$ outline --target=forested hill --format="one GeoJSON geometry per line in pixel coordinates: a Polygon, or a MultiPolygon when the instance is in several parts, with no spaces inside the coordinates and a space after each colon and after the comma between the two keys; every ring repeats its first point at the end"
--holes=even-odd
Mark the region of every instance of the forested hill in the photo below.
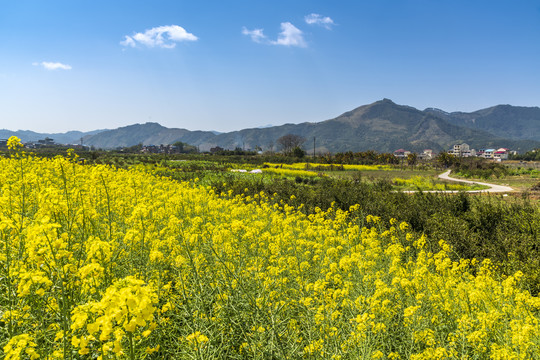
{"type": "Polygon", "coordinates": [[[21,139],[22,142],[36,142],[39,140],[47,138],[45,137],[52,138],[56,142],[62,144],[81,144],[81,139],[85,139],[89,137],[105,130],[96,130],[87,132],[75,131],[70,131],[63,133],[40,133],[28,130],[19,130],[15,131],[4,129],[0,129],[0,139],[7,139],[12,136],[16,136],[21,139]]]}
{"type": "MultiPolygon", "coordinates": [[[[451,119],[442,111],[433,109],[422,111],[408,106],[398,105],[387,98],[371,104],[362,106],[330,120],[315,122],[248,129],[218,134],[208,131],[191,131],[183,129],[170,129],[155,123],[138,124],[98,133],[86,139],[86,143],[101,148],[110,148],[140,144],[167,144],[179,141],[198,146],[202,151],[217,146],[227,149],[241,148],[250,149],[277,150],[276,139],[287,134],[296,134],[306,138],[305,149],[313,150],[313,138],[317,152],[333,152],[375,150],[381,152],[389,152],[401,148],[419,152],[427,148],[439,151],[446,149],[457,142],[465,142],[475,148],[492,147],[505,147],[520,151],[526,151],[540,146],[539,132],[531,139],[526,139],[516,136],[501,136],[485,130],[459,124],[451,119]]],[[[540,124],[540,114],[536,121],[540,124]]],[[[532,120],[528,120],[532,124],[537,124],[532,120]]]]}
{"type": "Polygon", "coordinates": [[[540,107],[520,107],[508,105],[499,105],[470,113],[458,112],[447,113],[437,109],[428,109],[424,110],[442,118],[455,125],[484,130],[501,137],[508,137],[514,139],[527,139],[540,141],[540,107]]]}
{"type": "MultiPolygon", "coordinates": [[[[218,133],[210,131],[194,131],[178,128],[168,128],[156,123],[135,124],[111,130],[98,130],[86,133],[75,131],[62,134],[41,134],[30,131],[20,131],[0,130],[0,137],[18,136],[24,141],[34,141],[48,137],[53,138],[57,143],[74,144],[83,140],[84,144],[105,149],[134,146],[138,144],[153,145],[170,144],[178,141],[197,146],[203,151],[219,146],[225,149],[241,148],[246,149],[279,150],[275,140],[287,134],[300,135],[306,139],[305,149],[311,152],[315,145],[317,153],[374,150],[380,152],[391,152],[399,148],[418,152],[428,148],[437,151],[445,150],[456,143],[467,142],[472,148],[503,147],[523,152],[540,147],[540,109],[536,107],[518,107],[507,105],[501,105],[469,113],[460,112],[448,113],[438,109],[430,108],[422,111],[412,107],[396,104],[387,98],[372,104],[361,106],[330,120],[247,129],[225,133],[218,133]]],[[[184,119],[182,123],[188,123],[190,119],[184,119]]]]}

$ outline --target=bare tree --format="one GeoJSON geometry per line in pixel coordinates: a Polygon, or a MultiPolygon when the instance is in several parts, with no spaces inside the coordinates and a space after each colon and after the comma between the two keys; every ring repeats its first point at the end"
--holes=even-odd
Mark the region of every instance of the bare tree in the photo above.
{"type": "Polygon", "coordinates": [[[291,154],[294,150],[296,148],[300,148],[303,143],[305,142],[305,138],[299,135],[293,134],[287,134],[283,136],[282,136],[276,140],[277,143],[281,149],[283,153],[287,155],[291,154]]]}

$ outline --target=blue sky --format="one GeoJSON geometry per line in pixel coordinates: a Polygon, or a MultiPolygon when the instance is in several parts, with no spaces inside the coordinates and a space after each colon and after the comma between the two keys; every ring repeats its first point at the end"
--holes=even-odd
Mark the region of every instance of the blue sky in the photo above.
{"type": "Polygon", "coordinates": [[[282,1],[159,1],[52,1],[0,0],[0,128],[55,132],[112,128],[150,121],[169,127],[203,130],[229,131],[261,126],[327,120],[359,106],[385,98],[418,108],[437,107],[447,111],[472,111],[499,104],[540,106],[540,1],[414,0],[330,1],[308,0],[282,1]]]}

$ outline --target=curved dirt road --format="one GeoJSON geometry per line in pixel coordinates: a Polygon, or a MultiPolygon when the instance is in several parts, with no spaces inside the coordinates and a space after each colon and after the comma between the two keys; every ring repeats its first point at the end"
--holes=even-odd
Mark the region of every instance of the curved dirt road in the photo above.
{"type": "Polygon", "coordinates": [[[453,178],[449,177],[451,170],[449,170],[437,176],[441,179],[445,180],[465,183],[472,184],[476,184],[488,186],[490,187],[488,189],[478,190],[465,191],[471,193],[492,192],[497,193],[511,192],[515,190],[510,187],[506,186],[486,183],[453,178]]]}

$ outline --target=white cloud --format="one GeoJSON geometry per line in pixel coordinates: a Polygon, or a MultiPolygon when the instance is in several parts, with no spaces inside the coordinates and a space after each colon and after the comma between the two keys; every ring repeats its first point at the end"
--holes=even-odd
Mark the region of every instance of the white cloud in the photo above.
{"type": "Polygon", "coordinates": [[[276,45],[291,46],[306,47],[307,45],[303,37],[303,32],[299,29],[289,22],[285,22],[281,24],[282,32],[278,35],[278,39],[275,41],[271,41],[272,44],[276,45]]]}
{"type": "Polygon", "coordinates": [[[194,41],[198,40],[197,36],[187,32],[185,29],[177,25],[172,25],[168,26],[160,26],[147,30],[143,33],[136,33],[131,36],[125,36],[125,39],[120,44],[127,47],[135,47],[139,44],[149,47],[174,48],[177,42],[188,41],[194,41]]]}
{"type": "Polygon", "coordinates": [[[135,47],[136,45],[135,41],[129,36],[125,36],[125,40],[119,43],[122,45],[128,47],[135,47]]]}
{"type": "Polygon", "coordinates": [[[259,29],[249,30],[245,27],[243,27],[242,32],[243,36],[244,35],[250,36],[252,41],[259,43],[266,39],[266,37],[263,32],[263,29],[259,29]]]}
{"type": "Polygon", "coordinates": [[[329,17],[324,17],[319,14],[318,14],[313,13],[306,16],[305,17],[305,21],[307,24],[314,25],[319,25],[324,27],[327,29],[331,29],[332,26],[335,25],[334,21],[329,17]]]}
{"type": "Polygon", "coordinates": [[[72,68],[70,65],[64,64],[57,62],[45,62],[37,63],[39,62],[35,62],[31,65],[38,66],[43,66],[45,69],[50,70],[60,70],[58,69],[65,70],[71,70],[72,68]]]}

